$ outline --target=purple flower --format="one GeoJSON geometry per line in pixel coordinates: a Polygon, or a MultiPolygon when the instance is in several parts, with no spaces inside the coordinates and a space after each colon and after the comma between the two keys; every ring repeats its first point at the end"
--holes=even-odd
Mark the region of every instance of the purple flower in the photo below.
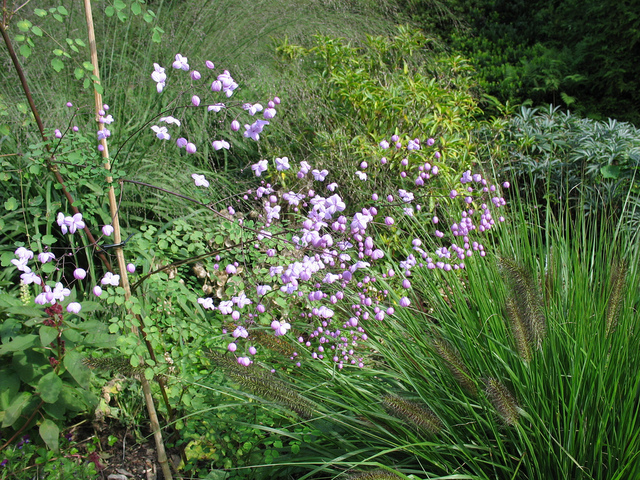
{"type": "Polygon", "coordinates": [[[184,71],[188,71],[190,68],[189,66],[187,57],[183,57],[180,53],[175,56],[175,60],[172,65],[174,69],[180,69],[184,71]]]}
{"type": "Polygon", "coordinates": [[[379,143],[380,148],[384,149],[388,149],[389,147],[389,142],[385,140],[384,140],[379,143]]]}
{"type": "Polygon", "coordinates": [[[208,298],[198,298],[197,302],[202,305],[203,308],[212,310],[216,309],[213,303],[213,299],[210,297],[206,297],[208,298]]]}
{"type": "Polygon", "coordinates": [[[256,141],[260,140],[259,139],[259,135],[262,131],[264,127],[270,123],[264,120],[257,120],[251,125],[245,125],[246,130],[243,134],[245,138],[251,138],[256,141]]]}
{"type": "Polygon", "coordinates": [[[321,171],[315,169],[312,171],[312,175],[313,175],[315,180],[318,181],[324,181],[329,172],[325,169],[321,171]]]}
{"type": "Polygon", "coordinates": [[[290,166],[288,157],[284,157],[280,158],[275,158],[277,172],[278,171],[284,171],[290,169],[290,166]]]}
{"type": "Polygon", "coordinates": [[[195,145],[195,144],[189,142],[188,144],[187,142],[186,149],[187,153],[191,154],[195,153],[197,149],[195,145]]]}
{"type": "Polygon", "coordinates": [[[210,105],[207,107],[207,111],[213,111],[216,113],[220,112],[223,108],[227,108],[226,107],[224,103],[218,103],[214,105],[210,105]]]}
{"type": "Polygon", "coordinates": [[[200,80],[201,76],[200,72],[196,71],[198,70],[193,70],[190,74],[192,80],[197,81],[195,80],[200,80]]]}
{"type": "Polygon", "coordinates": [[[262,173],[266,171],[268,167],[268,163],[267,160],[261,160],[257,163],[252,165],[251,168],[254,172],[256,176],[261,176],[262,173]]]}
{"type": "Polygon", "coordinates": [[[31,260],[34,256],[33,252],[24,247],[19,247],[15,250],[14,254],[21,259],[31,260]]]}
{"type": "Polygon", "coordinates": [[[156,88],[157,86],[157,92],[160,93],[162,92],[166,84],[166,79],[167,77],[165,73],[165,69],[158,64],[154,62],[154,71],[151,75],[151,78],[157,83],[156,88]]]}
{"type": "Polygon", "coordinates": [[[409,306],[411,302],[410,301],[408,297],[402,297],[399,302],[400,306],[407,307],[409,306]]]}
{"type": "Polygon", "coordinates": [[[359,212],[354,215],[351,225],[351,231],[357,231],[364,232],[366,229],[369,222],[373,220],[372,216],[359,212]]]}
{"type": "Polygon", "coordinates": [[[101,287],[99,285],[95,285],[97,286],[94,286],[93,291],[94,295],[98,297],[102,295],[103,292],[101,287]]]}
{"type": "Polygon", "coordinates": [[[275,108],[268,108],[264,111],[263,116],[266,120],[269,120],[275,117],[277,112],[275,108]]]}
{"type": "Polygon", "coordinates": [[[209,182],[206,179],[204,175],[194,174],[191,175],[194,180],[196,186],[202,186],[206,188],[210,187],[209,186],[209,182]]]}
{"type": "Polygon", "coordinates": [[[40,285],[42,284],[42,279],[36,274],[32,272],[26,272],[21,274],[21,282],[26,285],[33,283],[40,285]]]}
{"type": "Polygon", "coordinates": [[[251,365],[252,362],[250,358],[246,357],[238,357],[237,361],[238,363],[239,364],[243,366],[247,366],[251,365]]]}
{"type": "Polygon", "coordinates": [[[67,311],[70,313],[78,314],[81,310],[81,304],[77,302],[71,302],[67,307],[67,311]]]}
{"type": "Polygon", "coordinates": [[[102,227],[102,231],[103,235],[107,236],[111,236],[112,235],[114,231],[114,227],[111,225],[105,225],[102,227]]]}
{"type": "Polygon", "coordinates": [[[281,321],[274,320],[271,324],[271,328],[275,331],[275,335],[277,336],[281,336],[286,335],[287,331],[291,328],[291,325],[285,321],[279,322],[281,321]]]}
{"type": "Polygon", "coordinates": [[[212,142],[212,146],[216,151],[222,149],[227,149],[227,151],[230,147],[230,144],[226,141],[222,140],[217,140],[212,142]]]}
{"type": "Polygon", "coordinates": [[[154,125],[150,127],[156,134],[157,138],[161,139],[162,140],[168,140],[172,137],[168,134],[168,132],[167,128],[163,126],[161,127],[154,125]]]}
{"type": "Polygon", "coordinates": [[[205,63],[205,64],[208,69],[213,69],[215,68],[214,63],[208,60],[205,63]]]}
{"type": "Polygon", "coordinates": [[[55,259],[55,255],[51,252],[43,252],[38,255],[38,260],[42,263],[46,263],[55,259]]]}
{"type": "Polygon", "coordinates": [[[195,95],[193,95],[191,101],[194,106],[199,106],[201,102],[201,100],[199,96],[195,95]]]}
{"type": "Polygon", "coordinates": [[[129,273],[134,273],[136,269],[135,265],[131,263],[127,264],[126,268],[129,273]]]}
{"type": "Polygon", "coordinates": [[[119,285],[120,281],[120,276],[112,273],[113,272],[107,272],[101,280],[101,284],[104,285],[109,285],[117,287],[119,285]]]}

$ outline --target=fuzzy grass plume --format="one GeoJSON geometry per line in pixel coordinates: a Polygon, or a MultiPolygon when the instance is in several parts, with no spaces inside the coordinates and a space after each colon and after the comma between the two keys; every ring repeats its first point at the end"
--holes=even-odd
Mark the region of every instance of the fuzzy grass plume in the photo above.
{"type": "Polygon", "coordinates": [[[485,384],[485,394],[498,413],[502,420],[509,425],[514,425],[518,423],[519,413],[519,407],[514,397],[505,385],[495,378],[488,378],[485,384]]]}
{"type": "Polygon", "coordinates": [[[608,336],[615,331],[618,321],[625,292],[626,280],[628,268],[628,264],[626,262],[619,260],[615,260],[612,267],[609,285],[611,291],[607,305],[606,317],[606,335],[608,336]]]}
{"type": "Polygon", "coordinates": [[[477,394],[477,387],[471,375],[463,361],[461,356],[457,350],[448,342],[440,336],[436,334],[433,339],[432,344],[435,351],[444,362],[456,380],[461,386],[465,390],[471,395],[476,396],[477,394]]]}
{"type": "MultiPolygon", "coordinates": [[[[503,257],[499,259],[499,266],[505,280],[510,288],[512,305],[515,314],[513,318],[517,318],[523,326],[526,333],[526,341],[530,349],[531,348],[541,349],[542,342],[546,334],[546,320],[544,314],[544,307],[539,290],[531,274],[527,272],[524,268],[512,260],[503,257]]],[[[512,325],[512,331],[517,331],[517,326],[512,325]]]]}
{"type": "Polygon", "coordinates": [[[427,407],[416,402],[410,401],[393,394],[387,394],[382,397],[382,402],[386,409],[393,415],[410,423],[419,430],[432,434],[436,434],[440,432],[443,425],[439,418],[427,407]]]}
{"type": "Polygon", "coordinates": [[[358,472],[353,474],[348,477],[349,480],[398,480],[402,478],[394,472],[386,470],[373,470],[375,471],[363,472],[358,472]]]}
{"type": "Polygon", "coordinates": [[[294,412],[303,419],[312,419],[317,408],[315,404],[301,395],[291,388],[285,383],[274,377],[271,373],[261,369],[253,365],[247,367],[239,365],[233,357],[212,352],[208,355],[217,365],[223,369],[230,379],[251,392],[256,395],[279,404],[294,412]]]}

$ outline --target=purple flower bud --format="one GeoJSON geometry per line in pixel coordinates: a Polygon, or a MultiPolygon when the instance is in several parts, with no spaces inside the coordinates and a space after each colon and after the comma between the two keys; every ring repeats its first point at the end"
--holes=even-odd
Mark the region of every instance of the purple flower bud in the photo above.
{"type": "Polygon", "coordinates": [[[86,270],[85,270],[81,268],[76,268],[73,274],[76,279],[81,280],[85,278],[87,274],[86,270]]]}
{"type": "Polygon", "coordinates": [[[127,264],[126,268],[129,273],[134,273],[136,269],[135,265],[131,263],[127,264]]]}
{"type": "Polygon", "coordinates": [[[177,139],[176,143],[179,148],[183,148],[187,146],[188,142],[186,139],[182,137],[177,139]]]}
{"type": "Polygon", "coordinates": [[[229,344],[227,348],[228,348],[228,351],[233,352],[235,352],[237,349],[237,345],[233,342],[229,344]]]}
{"type": "Polygon", "coordinates": [[[104,146],[101,144],[97,146],[98,150],[98,151],[103,152],[104,150],[104,146]]]}
{"type": "Polygon", "coordinates": [[[196,70],[193,70],[190,74],[192,80],[198,80],[201,78],[201,74],[196,70]]]}
{"type": "Polygon", "coordinates": [[[408,297],[402,297],[399,302],[400,306],[407,307],[409,306],[411,302],[410,301],[408,297]]]}
{"type": "Polygon", "coordinates": [[[201,98],[196,95],[193,95],[191,101],[194,106],[199,106],[201,101],[200,99],[201,98]]]}
{"type": "Polygon", "coordinates": [[[102,295],[103,292],[101,287],[98,285],[96,285],[93,289],[93,291],[94,295],[98,297],[102,295]]]}
{"type": "Polygon", "coordinates": [[[510,187],[510,183],[508,182],[504,182],[503,184],[503,188],[508,188],[510,187]]]}
{"type": "Polygon", "coordinates": [[[196,146],[192,143],[188,143],[186,146],[186,151],[191,154],[195,153],[197,149],[196,150],[196,146]]]}
{"type": "Polygon", "coordinates": [[[218,80],[214,80],[216,81],[213,81],[211,86],[211,90],[215,92],[220,92],[222,89],[222,82],[218,80]]]}
{"type": "Polygon", "coordinates": [[[102,227],[102,231],[103,235],[107,236],[111,236],[112,235],[114,231],[114,227],[111,225],[105,225],[102,227]]]}
{"type": "Polygon", "coordinates": [[[62,138],[62,134],[60,130],[59,129],[55,129],[54,134],[55,137],[59,139],[62,138]]]}
{"type": "Polygon", "coordinates": [[[214,69],[215,68],[214,63],[208,60],[205,63],[206,67],[210,69],[214,69]]]}
{"type": "Polygon", "coordinates": [[[281,101],[278,96],[274,97],[273,102],[277,105],[278,105],[282,102],[281,101]]]}
{"type": "Polygon", "coordinates": [[[240,124],[238,120],[233,120],[231,123],[231,130],[235,132],[239,131],[240,127],[240,124]]]}
{"type": "Polygon", "coordinates": [[[67,102],[66,106],[69,107],[73,107],[73,104],[71,102],[67,102]]]}
{"type": "Polygon", "coordinates": [[[73,126],[72,129],[73,132],[77,132],[79,131],[79,127],[75,126],[73,126]]]}
{"type": "Polygon", "coordinates": [[[363,161],[362,163],[361,161],[360,168],[363,170],[367,168],[368,167],[368,163],[365,161],[363,161]]]}
{"type": "Polygon", "coordinates": [[[407,289],[411,288],[411,284],[409,280],[405,278],[402,283],[402,287],[405,289],[407,289]]]}
{"type": "Polygon", "coordinates": [[[103,110],[108,111],[110,107],[108,106],[110,105],[104,104],[103,105],[103,110]]]}

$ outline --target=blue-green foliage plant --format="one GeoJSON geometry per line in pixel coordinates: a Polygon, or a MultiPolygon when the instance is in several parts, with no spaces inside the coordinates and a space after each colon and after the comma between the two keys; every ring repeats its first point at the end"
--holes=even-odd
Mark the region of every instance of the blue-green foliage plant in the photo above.
{"type": "Polygon", "coordinates": [[[640,164],[640,131],[631,124],[614,120],[598,121],[580,117],[550,106],[546,109],[534,109],[522,107],[512,119],[502,133],[501,143],[504,155],[500,167],[513,181],[523,193],[527,190],[535,192],[534,202],[544,204],[546,198],[553,209],[565,204],[575,209],[577,214],[594,215],[612,215],[623,218],[630,228],[635,228],[639,221],[637,210],[639,198],[638,168],[640,164]]]}

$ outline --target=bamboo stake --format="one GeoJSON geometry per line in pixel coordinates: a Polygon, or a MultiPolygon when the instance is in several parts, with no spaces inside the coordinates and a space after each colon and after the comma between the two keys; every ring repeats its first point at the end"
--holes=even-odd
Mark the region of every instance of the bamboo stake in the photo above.
{"type": "MultiPolygon", "coordinates": [[[[158,460],[166,480],[172,480],[172,475],[165,450],[158,418],[149,383],[145,376],[141,376],[140,380],[143,390],[152,430],[156,445],[158,460]]],[[[85,11],[93,72],[99,83],[99,75],[97,51],[91,4],[91,0],[84,0],[85,11]]],[[[112,224],[114,228],[114,239],[116,244],[120,244],[122,240],[119,222],[118,207],[113,184],[113,178],[109,175],[106,180],[110,184],[108,194],[112,224]]],[[[121,284],[125,291],[125,301],[130,299],[131,293],[124,255],[122,247],[116,247],[116,253],[121,280],[121,284]]],[[[102,96],[94,87],[96,118],[100,132],[104,129],[104,125],[98,121],[100,116],[99,111],[103,109],[102,96]]],[[[110,171],[111,167],[106,138],[102,138],[101,143],[103,147],[102,153],[105,168],[110,171]]],[[[131,330],[139,336],[139,330],[134,324],[131,330]]]]}

